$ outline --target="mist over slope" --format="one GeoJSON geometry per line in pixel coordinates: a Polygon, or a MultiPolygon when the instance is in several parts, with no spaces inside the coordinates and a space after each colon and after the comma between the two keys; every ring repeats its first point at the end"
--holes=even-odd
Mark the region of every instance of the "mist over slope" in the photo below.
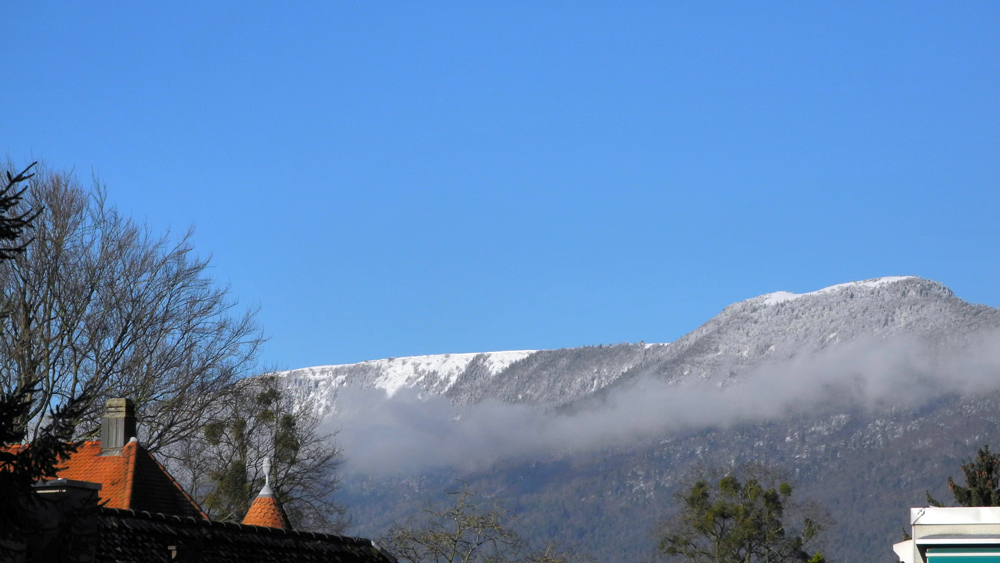
{"type": "Polygon", "coordinates": [[[783,466],[799,480],[803,492],[830,507],[839,523],[831,532],[830,552],[847,560],[880,561],[880,546],[896,541],[909,505],[921,505],[925,488],[944,498],[943,479],[957,472],[958,461],[995,436],[1000,392],[1000,309],[964,302],[940,283],[913,277],[893,277],[843,284],[801,295],[777,292],[734,304],[673,344],[627,344],[555,350],[443,355],[393,359],[285,372],[286,380],[303,402],[326,417],[348,456],[344,493],[361,533],[376,536],[394,520],[412,513],[459,477],[518,510],[544,537],[576,543],[603,558],[637,562],[653,546],[647,530],[669,509],[679,481],[692,467],[757,461],[783,466]]]}

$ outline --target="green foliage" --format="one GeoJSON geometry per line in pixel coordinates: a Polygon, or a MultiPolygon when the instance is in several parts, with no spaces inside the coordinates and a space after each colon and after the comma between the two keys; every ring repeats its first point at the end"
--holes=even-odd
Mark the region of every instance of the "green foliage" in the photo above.
{"type": "Polygon", "coordinates": [[[763,468],[744,468],[743,472],[748,474],[742,482],[736,474],[730,473],[718,480],[700,479],[688,490],[677,494],[682,506],[677,516],[664,524],[660,535],[659,548],[662,553],[696,563],[752,563],[757,562],[778,563],[799,561],[820,562],[824,560],[821,554],[810,556],[804,547],[823,530],[816,520],[808,516],[803,517],[800,526],[793,528],[793,520],[788,513],[793,489],[789,483],[775,484],[763,468]]]}
{"type": "Polygon", "coordinates": [[[979,449],[976,458],[961,466],[966,483],[964,487],[956,484],[950,476],[947,482],[955,500],[962,507],[991,507],[1000,506],[1000,456],[990,451],[989,446],[985,444],[983,448],[979,449]]]}
{"type": "Polygon", "coordinates": [[[211,421],[205,428],[204,436],[213,451],[216,462],[208,473],[214,487],[203,501],[205,511],[223,520],[240,520],[246,513],[263,484],[263,475],[258,473],[264,457],[271,458],[279,474],[272,483],[272,488],[282,497],[285,489],[293,488],[294,484],[281,477],[289,475],[287,470],[306,460],[301,459],[303,440],[308,440],[293,414],[282,411],[287,407],[282,394],[275,384],[274,378],[262,377],[256,381],[263,389],[255,393],[255,388],[241,390],[243,396],[237,407],[224,411],[222,418],[211,421]],[[247,477],[254,473],[253,480],[247,477]]]}
{"type": "Polygon", "coordinates": [[[299,429],[295,417],[291,414],[285,413],[280,416],[276,425],[274,443],[274,462],[280,466],[290,466],[296,462],[301,452],[301,441],[299,433],[299,429]]]}

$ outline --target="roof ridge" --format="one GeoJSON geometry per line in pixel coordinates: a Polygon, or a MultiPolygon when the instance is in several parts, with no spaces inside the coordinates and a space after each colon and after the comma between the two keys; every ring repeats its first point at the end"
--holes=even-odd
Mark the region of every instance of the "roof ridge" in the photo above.
{"type": "Polygon", "coordinates": [[[127,500],[127,506],[133,506],[134,477],[136,464],[136,453],[138,442],[131,440],[123,446],[120,455],[124,458],[125,464],[125,497],[127,500]]]}

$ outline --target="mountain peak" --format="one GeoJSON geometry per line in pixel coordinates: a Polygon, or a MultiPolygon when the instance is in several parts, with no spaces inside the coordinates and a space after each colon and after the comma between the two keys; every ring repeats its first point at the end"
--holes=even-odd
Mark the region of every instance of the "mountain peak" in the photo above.
{"type": "Polygon", "coordinates": [[[630,344],[550,350],[532,350],[388,358],[354,364],[297,369],[285,373],[289,385],[318,398],[323,410],[331,410],[337,389],[347,386],[380,389],[391,395],[404,388],[412,388],[423,396],[442,395],[460,405],[486,400],[539,405],[561,405],[599,393],[602,389],[648,375],[667,380],[733,380],[747,375],[762,364],[819,352],[843,343],[900,336],[919,340],[931,347],[964,341],[971,332],[1000,329],[1000,309],[965,303],[940,283],[913,276],[895,276],[843,283],[806,293],[774,292],[730,305],[715,317],[669,345],[630,344]]]}
{"type": "Polygon", "coordinates": [[[799,294],[785,291],[779,291],[759,296],[749,301],[758,302],[764,305],[774,305],[798,299],[803,297],[826,294],[851,289],[872,289],[887,285],[904,281],[922,279],[915,276],[889,276],[860,281],[855,281],[833,285],[822,289],[811,292],[799,294]]]}

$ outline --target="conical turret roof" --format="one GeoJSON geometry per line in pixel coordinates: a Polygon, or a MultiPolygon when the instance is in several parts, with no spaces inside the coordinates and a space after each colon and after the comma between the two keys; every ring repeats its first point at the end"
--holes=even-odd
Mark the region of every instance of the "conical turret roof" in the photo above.
{"type": "Polygon", "coordinates": [[[242,522],[243,524],[290,530],[292,529],[286,514],[280,502],[274,494],[269,485],[265,483],[264,487],[252,504],[246,516],[242,522]]]}

